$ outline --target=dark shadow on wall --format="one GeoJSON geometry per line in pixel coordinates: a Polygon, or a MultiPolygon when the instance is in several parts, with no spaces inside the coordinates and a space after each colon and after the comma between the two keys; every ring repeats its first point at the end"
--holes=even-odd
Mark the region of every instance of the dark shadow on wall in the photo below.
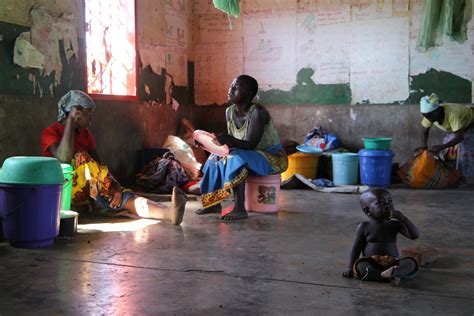
{"type": "Polygon", "coordinates": [[[296,80],[297,84],[289,91],[285,91],[278,89],[273,89],[266,91],[260,90],[258,94],[259,102],[263,104],[284,104],[288,105],[303,104],[350,104],[351,100],[351,92],[349,83],[345,84],[317,84],[310,78],[314,75],[314,70],[310,68],[303,68],[298,72],[296,80]]]}
{"type": "Polygon", "coordinates": [[[85,90],[85,63],[81,55],[85,48],[83,39],[79,38],[79,58],[74,57],[67,61],[65,55],[62,43],[60,43],[60,56],[63,67],[60,84],[54,88],[55,76],[54,70],[51,74],[42,77],[40,69],[26,69],[14,64],[13,59],[15,40],[21,33],[30,31],[30,28],[23,26],[4,22],[0,22],[0,33],[4,37],[0,43],[0,94],[8,95],[43,96],[41,97],[60,96],[72,89],[85,90]],[[54,86],[52,95],[50,87],[54,86]]]}
{"type": "Polygon", "coordinates": [[[148,66],[144,68],[139,67],[139,77],[138,79],[139,83],[138,90],[138,94],[140,101],[165,101],[166,95],[165,91],[166,75],[166,71],[162,68],[161,74],[157,74],[152,70],[151,66],[148,66]]]}
{"type": "Polygon", "coordinates": [[[423,96],[428,95],[435,92],[443,102],[462,103],[471,103],[472,91],[472,82],[449,72],[442,71],[438,71],[434,69],[430,69],[426,73],[417,75],[411,77],[410,91],[411,91],[409,99],[407,99],[406,103],[417,104],[423,96]]]}
{"type": "MultiPolygon", "coordinates": [[[[171,77],[163,67],[160,74],[155,73],[149,65],[142,69],[141,64],[139,67],[138,90],[138,94],[140,102],[155,101],[164,103],[166,99],[166,79],[167,75],[171,81],[171,77]]],[[[171,89],[171,96],[181,105],[185,105],[190,104],[190,88],[183,86],[173,86],[171,89]]],[[[188,71],[189,69],[189,62],[188,64],[188,71]]],[[[193,73],[189,75],[194,75],[194,71],[193,73]]]]}

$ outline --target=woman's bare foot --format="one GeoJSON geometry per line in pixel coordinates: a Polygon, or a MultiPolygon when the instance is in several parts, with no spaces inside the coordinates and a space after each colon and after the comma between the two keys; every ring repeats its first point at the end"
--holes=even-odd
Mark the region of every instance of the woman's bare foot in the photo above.
{"type": "Polygon", "coordinates": [[[187,197],[185,193],[182,190],[175,186],[173,189],[172,193],[171,206],[170,206],[172,214],[171,215],[170,221],[175,225],[180,225],[183,219],[187,197]]]}
{"type": "Polygon", "coordinates": [[[222,209],[221,203],[213,206],[205,208],[201,208],[197,210],[196,209],[196,214],[200,215],[207,214],[216,213],[220,213],[222,209]]]}
{"type": "Polygon", "coordinates": [[[248,216],[247,211],[243,208],[234,208],[232,211],[220,217],[221,220],[229,221],[241,219],[246,219],[248,216]]]}

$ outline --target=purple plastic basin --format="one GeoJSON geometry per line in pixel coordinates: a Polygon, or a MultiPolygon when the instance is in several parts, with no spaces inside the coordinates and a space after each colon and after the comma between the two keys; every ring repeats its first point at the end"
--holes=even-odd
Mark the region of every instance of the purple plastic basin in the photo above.
{"type": "Polygon", "coordinates": [[[22,248],[37,248],[49,246],[54,243],[54,238],[58,235],[60,220],[59,213],[60,209],[62,185],[14,185],[0,184],[0,216],[3,226],[3,232],[4,238],[9,240],[11,246],[22,248]]]}

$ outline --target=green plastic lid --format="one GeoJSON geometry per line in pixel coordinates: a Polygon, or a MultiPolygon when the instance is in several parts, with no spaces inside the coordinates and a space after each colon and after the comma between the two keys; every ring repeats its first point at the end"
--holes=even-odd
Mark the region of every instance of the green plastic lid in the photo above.
{"type": "Polygon", "coordinates": [[[0,174],[0,183],[9,184],[45,185],[52,184],[63,184],[64,180],[63,171],[60,162],[55,158],[31,156],[19,156],[15,157],[11,157],[5,160],[3,164],[2,171],[0,174]]]}
{"type": "Polygon", "coordinates": [[[70,173],[74,172],[74,170],[73,166],[69,164],[61,163],[61,167],[64,173],[70,173]]]}

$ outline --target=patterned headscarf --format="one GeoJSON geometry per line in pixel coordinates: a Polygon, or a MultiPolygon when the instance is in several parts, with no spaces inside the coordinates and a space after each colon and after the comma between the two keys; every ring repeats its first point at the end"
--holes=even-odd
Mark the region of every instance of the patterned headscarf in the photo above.
{"type": "Polygon", "coordinates": [[[58,103],[58,121],[60,121],[67,117],[67,114],[71,111],[72,107],[77,106],[81,106],[84,108],[94,108],[95,104],[89,95],[81,91],[77,90],[71,90],[60,99],[58,103]]]}
{"type": "Polygon", "coordinates": [[[425,96],[421,98],[420,103],[420,109],[421,113],[425,113],[424,114],[432,112],[438,108],[439,106],[439,99],[437,95],[433,93],[429,96],[425,96]]]}

